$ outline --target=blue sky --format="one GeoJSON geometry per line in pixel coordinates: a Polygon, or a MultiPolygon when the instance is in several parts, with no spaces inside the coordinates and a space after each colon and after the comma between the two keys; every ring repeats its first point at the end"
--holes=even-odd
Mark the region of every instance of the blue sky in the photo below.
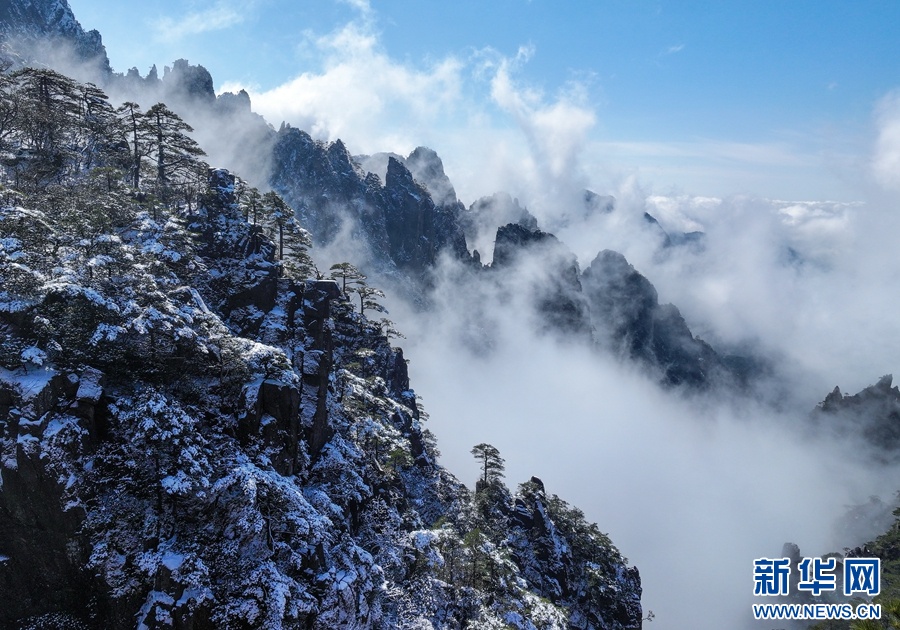
{"type": "Polygon", "coordinates": [[[256,0],[148,0],[136,4],[98,0],[70,0],[82,26],[101,30],[114,69],[161,67],[181,56],[210,69],[218,89],[248,88],[258,109],[276,126],[284,118],[329,140],[341,136],[354,152],[405,151],[426,143],[444,156],[451,176],[469,196],[490,193],[491,183],[476,174],[498,169],[466,165],[465,146],[491,154],[491,164],[521,152],[539,153],[558,141],[568,144],[564,155],[545,160],[557,167],[577,165],[582,179],[594,189],[615,188],[630,175],[648,190],[720,196],[743,192],[777,198],[854,200],[864,196],[861,171],[875,140],[874,113],[880,101],[900,86],[900,40],[893,29],[900,21],[900,4],[893,2],[791,1],[719,2],[494,0],[489,11],[474,0],[452,2],[385,0],[306,1],[256,0]],[[507,89],[498,93],[497,76],[501,73],[507,89]],[[474,146],[489,141],[505,148],[474,146]]]}

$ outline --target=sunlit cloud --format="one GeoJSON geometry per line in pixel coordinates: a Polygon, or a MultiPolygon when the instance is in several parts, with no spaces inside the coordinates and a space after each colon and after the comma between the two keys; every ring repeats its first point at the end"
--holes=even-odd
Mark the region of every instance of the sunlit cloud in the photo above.
{"type": "Polygon", "coordinates": [[[343,139],[356,151],[411,149],[418,131],[435,123],[459,102],[462,63],[451,56],[422,69],[394,62],[383,50],[376,34],[367,24],[353,22],[326,36],[311,36],[308,43],[323,57],[322,70],[303,73],[286,83],[271,90],[260,92],[247,85],[255,109],[277,124],[282,120],[309,131],[315,137],[325,140],[343,139]]]}
{"type": "Polygon", "coordinates": [[[521,50],[514,60],[501,59],[491,82],[491,97],[503,110],[512,116],[533,146],[533,153],[548,165],[551,176],[558,178],[577,169],[579,155],[584,146],[585,138],[595,124],[596,118],[594,111],[585,105],[583,93],[576,84],[568,93],[558,95],[556,99],[548,100],[540,90],[530,87],[517,85],[513,77],[514,68],[530,57],[533,52],[521,50]]]}

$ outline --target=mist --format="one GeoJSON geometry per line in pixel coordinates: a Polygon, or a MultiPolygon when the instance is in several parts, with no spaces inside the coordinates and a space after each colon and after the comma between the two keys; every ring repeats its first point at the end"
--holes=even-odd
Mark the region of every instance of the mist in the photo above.
{"type": "MultiPolygon", "coordinates": [[[[469,449],[482,441],[495,445],[506,460],[506,480],[511,489],[535,475],[555,494],[584,510],[642,573],[644,609],[657,615],[649,628],[752,628],[752,563],[755,558],[780,556],[784,542],[797,543],[804,555],[814,556],[858,545],[880,534],[881,522],[849,532],[838,524],[849,507],[866,503],[873,494],[890,503],[897,490],[896,469],[870,463],[867,446],[809,429],[808,414],[835,385],[854,393],[894,370],[900,346],[894,315],[900,281],[891,237],[899,226],[892,180],[899,148],[897,96],[873,104],[872,135],[876,139],[842,176],[855,182],[857,201],[783,200],[745,193],[722,197],[658,189],[637,172],[597,158],[590,136],[600,119],[576,83],[550,95],[520,80],[518,73],[534,52],[526,46],[510,57],[488,49],[421,68],[391,60],[378,45],[376,36],[358,24],[315,40],[329,52],[322,70],[305,72],[276,90],[251,95],[265,115],[285,119],[323,140],[343,139],[352,154],[391,151],[405,156],[417,144],[437,150],[463,204],[502,190],[511,194],[576,255],[583,270],[602,248],[619,251],[656,286],[661,302],[675,303],[693,331],[721,352],[756,356],[773,367],[773,376],[754,396],[731,393],[692,394],[662,387],[638,366],[593,349],[588,342],[538,333],[529,289],[547,281],[538,259],[521,265],[501,283],[476,277],[447,260],[437,272],[432,308],[424,312],[388,292],[390,316],[407,338],[399,342],[410,362],[411,383],[424,402],[445,466],[472,487],[478,471],[469,449]],[[616,197],[613,212],[585,210],[584,189],[616,197]],[[665,233],[704,232],[701,246],[665,247],[665,233]],[[366,108],[334,108],[337,98],[370,105],[366,108]],[[659,220],[659,227],[647,223],[644,212],[659,220]],[[391,93],[389,104],[376,96],[391,93]]],[[[322,266],[361,255],[352,241],[340,239],[317,255],[322,266]]],[[[483,262],[490,262],[492,232],[503,222],[500,217],[477,238],[483,262]]]]}
{"type": "Polygon", "coordinates": [[[550,492],[583,509],[641,572],[644,589],[643,606],[657,615],[650,628],[751,628],[752,559],[778,556],[785,541],[798,543],[804,555],[817,555],[858,545],[880,533],[874,523],[870,531],[837,531],[836,523],[850,505],[865,503],[869,496],[893,497],[896,471],[867,465],[866,447],[811,434],[800,406],[781,411],[750,398],[686,395],[680,390],[664,390],[636,366],[597,352],[586,344],[535,333],[524,295],[517,284],[498,298],[487,282],[462,283],[453,270],[447,270],[438,308],[426,314],[405,311],[402,303],[391,303],[391,315],[408,338],[402,344],[410,363],[411,381],[430,415],[429,427],[437,436],[442,463],[472,487],[479,471],[469,451],[475,443],[487,442],[497,447],[506,460],[506,481],[512,489],[535,474],[550,492]]]}
{"type": "MultiPolygon", "coordinates": [[[[432,309],[422,312],[394,294],[387,299],[390,316],[407,338],[399,342],[409,360],[412,386],[422,397],[446,467],[473,487],[478,467],[468,451],[481,441],[495,445],[506,460],[506,481],[511,488],[535,475],[549,491],[583,510],[642,573],[644,609],[657,615],[650,628],[751,628],[752,560],[780,555],[783,542],[796,542],[805,556],[817,555],[861,544],[880,531],[837,531],[835,525],[848,508],[876,495],[890,501],[897,489],[897,469],[869,463],[866,446],[810,431],[806,415],[835,385],[853,393],[896,369],[900,348],[896,319],[900,278],[894,240],[900,223],[896,174],[900,153],[900,98],[894,93],[873,104],[872,143],[843,176],[856,182],[857,201],[777,200],[745,193],[722,197],[664,189],[599,154],[591,135],[603,121],[576,81],[549,95],[519,76],[535,51],[527,46],[508,56],[487,47],[421,67],[392,60],[379,45],[376,32],[363,20],[308,42],[326,54],[321,70],[303,72],[277,89],[263,92],[236,82],[224,83],[219,92],[248,89],[254,108],[277,126],[283,119],[323,140],[343,139],[352,154],[392,151],[404,155],[419,144],[436,149],[464,204],[507,190],[576,255],[583,270],[602,248],[619,251],[656,286],[661,301],[676,304],[693,332],[721,351],[752,354],[775,365],[775,382],[758,397],[692,394],[664,388],[637,366],[596,350],[587,342],[538,333],[528,288],[546,281],[538,259],[519,266],[503,285],[475,277],[446,260],[437,271],[432,309]],[[647,211],[668,234],[703,231],[702,247],[664,247],[662,233],[643,218],[647,211]],[[617,199],[612,213],[584,211],[584,189],[617,199]]],[[[241,110],[209,119],[210,105],[184,101],[176,109],[191,124],[212,165],[229,167],[256,186],[268,185],[268,125],[254,117],[248,132],[233,133],[254,116],[241,110]]],[[[321,267],[360,255],[348,228],[331,248],[314,253],[321,267]]],[[[135,97],[111,88],[112,100],[135,97]]],[[[489,243],[496,221],[479,238],[489,243]]],[[[159,95],[147,92],[145,108],[159,95]]],[[[490,247],[480,250],[489,262],[490,247]]]]}
{"type": "MultiPolygon", "coordinates": [[[[873,149],[872,178],[862,183],[859,202],[785,201],[744,194],[725,198],[658,192],[634,173],[606,170],[587,159],[587,137],[597,117],[575,89],[548,97],[516,82],[515,69],[530,54],[525,49],[512,58],[484,55],[478,69],[501,125],[453,104],[467,88],[460,64],[446,63],[429,75],[379,74],[419,87],[395,96],[413,117],[412,131],[429,130],[413,143],[374,110],[361,114],[333,107],[331,89],[378,90],[378,83],[337,81],[354,67],[346,57],[319,75],[306,74],[277,92],[253,97],[265,113],[274,112],[325,141],[341,137],[354,154],[389,150],[405,155],[416,144],[430,144],[444,159],[447,172],[464,204],[497,191],[508,191],[576,255],[583,270],[602,248],[619,251],[656,286],[661,301],[678,305],[693,332],[721,351],[758,356],[774,366],[774,383],[757,398],[692,395],[664,389],[636,366],[593,350],[587,343],[538,334],[527,287],[546,282],[539,260],[521,267],[502,285],[474,278],[448,262],[438,271],[433,308],[425,313],[389,295],[390,316],[407,338],[401,343],[410,362],[411,384],[422,397],[446,467],[472,486],[478,472],[469,450],[481,441],[495,445],[506,459],[509,487],[538,475],[550,491],[584,510],[642,573],[645,609],[657,615],[650,628],[751,628],[752,560],[780,555],[784,542],[796,542],[804,555],[818,555],[861,544],[880,533],[875,523],[869,531],[836,531],[837,523],[850,506],[865,503],[872,494],[889,501],[897,490],[895,470],[868,464],[865,446],[810,432],[806,414],[836,385],[852,393],[894,370],[900,347],[893,316],[899,275],[888,234],[896,228],[894,197],[877,176],[892,159],[893,103],[880,104],[873,124],[881,144],[873,149]],[[703,247],[663,247],[663,235],[643,218],[648,211],[667,233],[703,231],[703,247]],[[616,197],[613,213],[584,211],[585,188],[616,197]],[[465,120],[453,138],[434,121],[443,116],[465,120]],[[445,96],[432,110],[415,105],[436,89],[445,96]],[[306,91],[306,113],[291,112],[300,89],[306,91]]],[[[318,256],[324,265],[361,255],[346,234],[318,256]]],[[[393,64],[370,50],[366,63],[393,64]]]]}

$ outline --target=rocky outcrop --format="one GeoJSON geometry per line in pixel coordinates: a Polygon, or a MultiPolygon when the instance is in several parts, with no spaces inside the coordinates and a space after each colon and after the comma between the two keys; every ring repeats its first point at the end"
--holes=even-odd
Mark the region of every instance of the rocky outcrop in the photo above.
{"type": "Polygon", "coordinates": [[[694,337],[677,308],[672,304],[659,305],[657,291],[651,283],[628,263],[624,256],[614,251],[603,250],[580,277],[589,306],[596,339],[600,345],[628,358],[640,361],[661,371],[663,380],[667,384],[706,387],[717,379],[727,376],[729,371],[715,351],[706,343],[694,337]]]}
{"type": "Polygon", "coordinates": [[[534,477],[520,485],[509,514],[510,535],[509,540],[513,555],[525,578],[536,592],[553,602],[575,611],[568,621],[571,628],[604,628],[612,630],[638,629],[642,627],[641,580],[637,568],[624,566],[620,558],[608,557],[596,564],[585,554],[604,546],[601,534],[595,529],[584,532],[580,515],[557,497],[548,497],[540,479],[534,477]],[[589,571],[584,570],[587,565],[592,565],[589,571]]]}
{"type": "Polygon", "coordinates": [[[216,103],[220,110],[230,113],[239,113],[248,114],[252,113],[250,96],[243,88],[236,93],[226,92],[221,94],[216,97],[216,103]]]}
{"type": "Polygon", "coordinates": [[[876,384],[867,387],[853,395],[846,395],[836,386],[815,409],[812,415],[813,422],[821,429],[833,431],[844,437],[852,437],[861,438],[872,447],[879,458],[894,461],[900,457],[900,388],[892,385],[892,375],[888,374],[879,379],[876,384]]]}
{"type": "Polygon", "coordinates": [[[518,200],[503,192],[498,192],[493,195],[480,198],[469,206],[470,207],[460,214],[460,224],[467,242],[476,252],[489,253],[489,242],[494,236],[500,227],[510,224],[517,224],[530,231],[538,230],[538,220],[525,208],[520,205],[518,200]]]}
{"type": "Polygon", "coordinates": [[[426,189],[416,182],[409,170],[396,160],[390,158],[385,178],[384,197],[387,202],[384,212],[391,259],[400,268],[420,276],[435,265],[440,252],[446,251],[459,260],[468,258],[465,239],[460,230],[453,208],[435,205],[426,189]]]}
{"type": "Polygon", "coordinates": [[[167,98],[210,106],[216,101],[216,97],[213,85],[213,80],[208,70],[201,65],[192,66],[186,59],[177,59],[170,69],[167,65],[164,69],[163,83],[167,98]]]}
{"type": "Polygon", "coordinates": [[[436,206],[454,206],[459,204],[454,187],[444,171],[442,160],[435,151],[429,148],[420,146],[415,149],[406,157],[392,152],[381,152],[370,155],[364,155],[354,156],[354,161],[367,173],[375,174],[383,181],[385,177],[390,159],[396,160],[409,170],[416,182],[425,188],[428,192],[436,206]]]}
{"type": "Polygon", "coordinates": [[[553,235],[539,230],[531,230],[519,224],[509,224],[498,229],[495,243],[493,260],[490,267],[491,271],[499,275],[510,274],[528,258],[533,257],[534,266],[541,270],[539,274],[530,273],[520,280],[524,290],[529,291],[543,330],[566,334],[589,339],[591,331],[588,307],[583,295],[577,262],[574,255],[553,235]]]}
{"type": "MultiPolygon", "coordinates": [[[[444,250],[457,259],[468,260],[469,254],[456,216],[457,206],[436,205],[429,192],[400,161],[389,156],[383,185],[377,175],[364,172],[351,157],[342,141],[326,144],[314,141],[307,133],[285,126],[279,133],[275,148],[274,170],[271,179],[272,185],[297,212],[303,223],[311,232],[316,243],[326,245],[334,242],[344,229],[358,237],[367,251],[363,256],[374,269],[401,277],[420,288],[427,285],[429,273],[444,250]]],[[[426,164],[427,160],[423,151],[416,164],[426,164]]]]}
{"type": "Polygon", "coordinates": [[[358,219],[366,198],[366,189],[376,183],[366,179],[364,173],[353,165],[342,143],[335,143],[329,146],[314,140],[306,132],[284,125],[278,134],[274,150],[274,169],[271,176],[271,184],[295,210],[306,228],[310,230],[315,242],[319,244],[332,243],[337,236],[345,219],[358,219]]]}
{"type": "Polygon", "coordinates": [[[0,413],[0,561],[0,589],[3,604],[0,608],[0,626],[7,627],[15,620],[45,611],[83,609],[92,591],[94,580],[84,566],[90,550],[81,530],[85,511],[77,502],[65,501],[74,472],[65,465],[65,459],[90,451],[94,445],[93,407],[99,403],[102,392],[102,374],[88,367],[79,379],[75,373],[63,374],[50,370],[19,374],[4,372],[0,381],[0,399],[6,400],[6,413],[0,413]],[[82,417],[53,413],[60,409],[72,409],[82,417]],[[92,411],[88,414],[83,413],[88,405],[92,411]]]}
{"type": "Polygon", "coordinates": [[[420,146],[413,150],[403,163],[416,180],[426,188],[437,206],[452,206],[459,203],[454,187],[444,171],[442,160],[435,151],[429,148],[420,146]]]}
{"type": "Polygon", "coordinates": [[[105,76],[111,73],[108,57],[99,32],[95,30],[85,31],[75,17],[67,0],[0,0],[0,40],[4,43],[26,63],[37,61],[50,61],[60,49],[73,51],[74,59],[67,59],[93,65],[105,76]]]}
{"type": "Polygon", "coordinates": [[[302,383],[304,398],[303,419],[310,451],[313,456],[317,454],[332,435],[332,429],[329,423],[328,408],[329,377],[334,363],[332,330],[328,323],[331,313],[331,301],[343,297],[336,281],[307,281],[303,293],[303,318],[309,342],[302,358],[302,383]]]}

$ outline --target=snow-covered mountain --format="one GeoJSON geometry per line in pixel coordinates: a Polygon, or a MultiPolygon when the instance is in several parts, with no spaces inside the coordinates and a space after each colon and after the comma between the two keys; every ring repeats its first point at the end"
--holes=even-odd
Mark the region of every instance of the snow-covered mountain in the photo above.
{"type": "MultiPolygon", "coordinates": [[[[517,364],[492,366],[517,388],[544,388],[543,436],[571,409],[556,376],[585,381],[567,397],[593,397],[593,361],[636,378],[669,405],[746,400],[755,411],[780,398],[786,386],[772,361],[747,353],[737,356],[697,337],[647,261],[599,247],[576,256],[562,237],[570,225],[627,222],[616,199],[586,190],[573,196],[548,228],[517,200],[502,191],[470,203],[460,200],[437,152],[422,146],[408,154],[353,155],[343,141],[325,142],[283,123],[278,130],[253,112],[247,93],[215,95],[210,72],[181,58],[160,71],[112,73],[98,35],[84,34],[65,1],[2,4],[0,37],[11,66],[0,86],[0,235],[0,626],[33,627],[234,627],[637,628],[642,624],[641,577],[600,530],[533,476],[510,492],[502,480],[504,460],[488,443],[473,448],[478,483],[473,492],[441,466],[423,407],[412,388],[395,323],[376,315],[388,303],[408,319],[422,316],[426,335],[452,337],[430,361],[442,361],[440,378],[452,382],[462,360],[483,360],[503,344],[526,348],[517,364]],[[91,76],[118,103],[140,104],[116,109],[97,88],[45,70],[13,71],[31,61],[54,67],[47,40],[85,50],[77,77],[91,76]],[[549,362],[536,351],[543,344],[577,351],[548,354],[586,363],[549,362]],[[201,146],[217,168],[211,169],[198,159],[201,146]]],[[[874,450],[879,466],[896,461],[898,390],[884,379],[852,397],[834,390],[802,426],[874,450]]],[[[648,204],[627,227],[655,259],[697,262],[718,235],[669,220],[648,204]]],[[[661,402],[660,424],[638,435],[638,449],[679,425],[661,402]]],[[[624,467],[636,475],[643,464],[627,446],[624,467]]],[[[891,506],[879,504],[877,517],[861,516],[884,527],[891,506]]],[[[590,507],[611,520],[620,513],[597,500],[590,507]]]]}
{"type": "MultiPolygon", "coordinates": [[[[166,105],[112,107],[101,90],[42,67],[2,74],[0,101],[6,120],[0,146],[0,622],[4,627],[63,628],[638,628],[642,625],[641,578],[598,527],[532,477],[511,493],[503,482],[504,459],[489,444],[475,446],[473,470],[484,469],[474,493],[443,469],[410,380],[403,352],[390,344],[391,324],[365,316],[379,311],[378,292],[352,264],[337,265],[330,279],[322,279],[309,255],[310,237],[278,194],[261,192],[229,171],[207,167],[186,123],[166,105]]],[[[327,206],[371,219],[365,242],[379,244],[385,265],[419,288],[443,250],[469,260],[458,218],[429,194],[400,161],[389,161],[384,185],[359,171],[340,144],[325,146],[289,128],[276,136],[276,150],[295,157],[290,169],[308,168],[298,195],[322,204],[298,206],[296,214],[313,228],[327,206]],[[382,213],[370,217],[353,203],[360,197],[382,213]]],[[[204,73],[176,61],[173,86],[189,86],[179,100],[217,109],[222,120],[255,120],[239,99],[208,99],[204,73]]],[[[63,19],[47,21],[39,35],[53,35],[63,19]]],[[[48,15],[49,3],[36,6],[28,15],[48,15]]]]}
{"type": "Polygon", "coordinates": [[[0,575],[3,623],[32,618],[41,627],[164,627],[406,627],[427,622],[437,626],[510,624],[520,627],[640,627],[640,579],[599,531],[533,479],[513,496],[493,477],[474,495],[437,464],[435,446],[425,430],[401,351],[391,347],[379,326],[360,315],[334,282],[288,278],[272,241],[244,219],[231,174],[214,170],[200,206],[149,207],[121,188],[93,198],[78,178],[63,185],[87,203],[104,202],[116,215],[54,217],[38,192],[2,209],[3,366],[0,370],[0,416],[3,426],[0,501],[0,575]],[[88,229],[97,248],[89,259],[84,245],[67,237],[88,229]],[[51,253],[51,236],[65,243],[51,253]]]}
{"type": "Polygon", "coordinates": [[[66,0],[2,0],[0,4],[0,36],[7,46],[5,53],[16,52],[26,60],[71,53],[70,61],[94,65],[102,71],[110,72],[109,61],[99,32],[95,30],[85,31],[77,20],[66,0]],[[50,51],[54,46],[63,50],[50,51]]]}

